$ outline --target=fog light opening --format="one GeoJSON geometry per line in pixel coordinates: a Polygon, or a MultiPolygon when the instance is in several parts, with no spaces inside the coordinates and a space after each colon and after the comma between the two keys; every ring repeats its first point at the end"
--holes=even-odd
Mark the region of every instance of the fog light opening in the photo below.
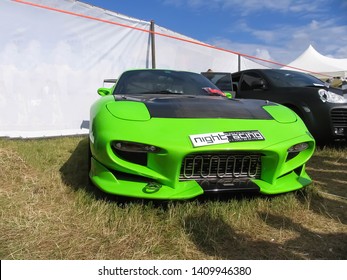
{"type": "Polygon", "coordinates": [[[345,133],[345,128],[339,127],[335,127],[334,130],[334,134],[337,135],[344,135],[345,133]]]}

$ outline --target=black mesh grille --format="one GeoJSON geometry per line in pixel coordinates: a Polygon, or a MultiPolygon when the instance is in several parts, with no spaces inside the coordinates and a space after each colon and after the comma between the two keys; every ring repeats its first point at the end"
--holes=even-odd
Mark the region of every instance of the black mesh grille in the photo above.
{"type": "Polygon", "coordinates": [[[331,119],[334,127],[345,128],[347,128],[347,109],[343,108],[336,108],[331,110],[331,119]]]}

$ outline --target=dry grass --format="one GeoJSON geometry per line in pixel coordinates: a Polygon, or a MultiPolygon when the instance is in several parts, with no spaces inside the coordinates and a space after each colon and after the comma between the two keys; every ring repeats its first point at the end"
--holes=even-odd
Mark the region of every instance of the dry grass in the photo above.
{"type": "Polygon", "coordinates": [[[0,194],[1,220],[0,255],[1,259],[347,259],[347,218],[346,214],[347,200],[347,147],[318,149],[308,165],[308,170],[315,182],[301,191],[273,197],[254,196],[242,197],[232,197],[222,200],[204,198],[180,202],[164,202],[142,201],[111,197],[88,185],[87,175],[87,142],[85,137],[67,137],[62,138],[39,140],[0,140],[0,171],[1,183],[0,194]]]}

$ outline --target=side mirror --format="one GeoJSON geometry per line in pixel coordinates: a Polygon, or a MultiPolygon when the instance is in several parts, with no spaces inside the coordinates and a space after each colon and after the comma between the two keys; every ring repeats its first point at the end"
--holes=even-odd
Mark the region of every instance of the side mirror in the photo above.
{"type": "Polygon", "coordinates": [[[236,96],[236,92],[234,91],[223,91],[227,98],[231,99],[235,97],[236,96]]]}
{"type": "Polygon", "coordinates": [[[97,91],[100,96],[104,96],[111,95],[112,93],[112,88],[99,88],[97,91]]]}

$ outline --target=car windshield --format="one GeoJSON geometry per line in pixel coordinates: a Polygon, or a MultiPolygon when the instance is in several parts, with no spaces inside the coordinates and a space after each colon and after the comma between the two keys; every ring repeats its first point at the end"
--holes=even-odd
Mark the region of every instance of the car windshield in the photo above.
{"type": "Polygon", "coordinates": [[[196,73],[179,71],[146,69],[147,70],[133,70],[123,73],[116,84],[113,94],[128,94],[132,95],[139,94],[166,94],[189,95],[209,95],[220,90],[210,81],[202,75],[196,73]]]}
{"type": "Polygon", "coordinates": [[[317,78],[308,74],[299,72],[291,71],[281,70],[279,71],[267,71],[266,74],[269,79],[275,86],[280,87],[299,87],[320,86],[324,86],[324,82],[323,82],[317,78]]]}

